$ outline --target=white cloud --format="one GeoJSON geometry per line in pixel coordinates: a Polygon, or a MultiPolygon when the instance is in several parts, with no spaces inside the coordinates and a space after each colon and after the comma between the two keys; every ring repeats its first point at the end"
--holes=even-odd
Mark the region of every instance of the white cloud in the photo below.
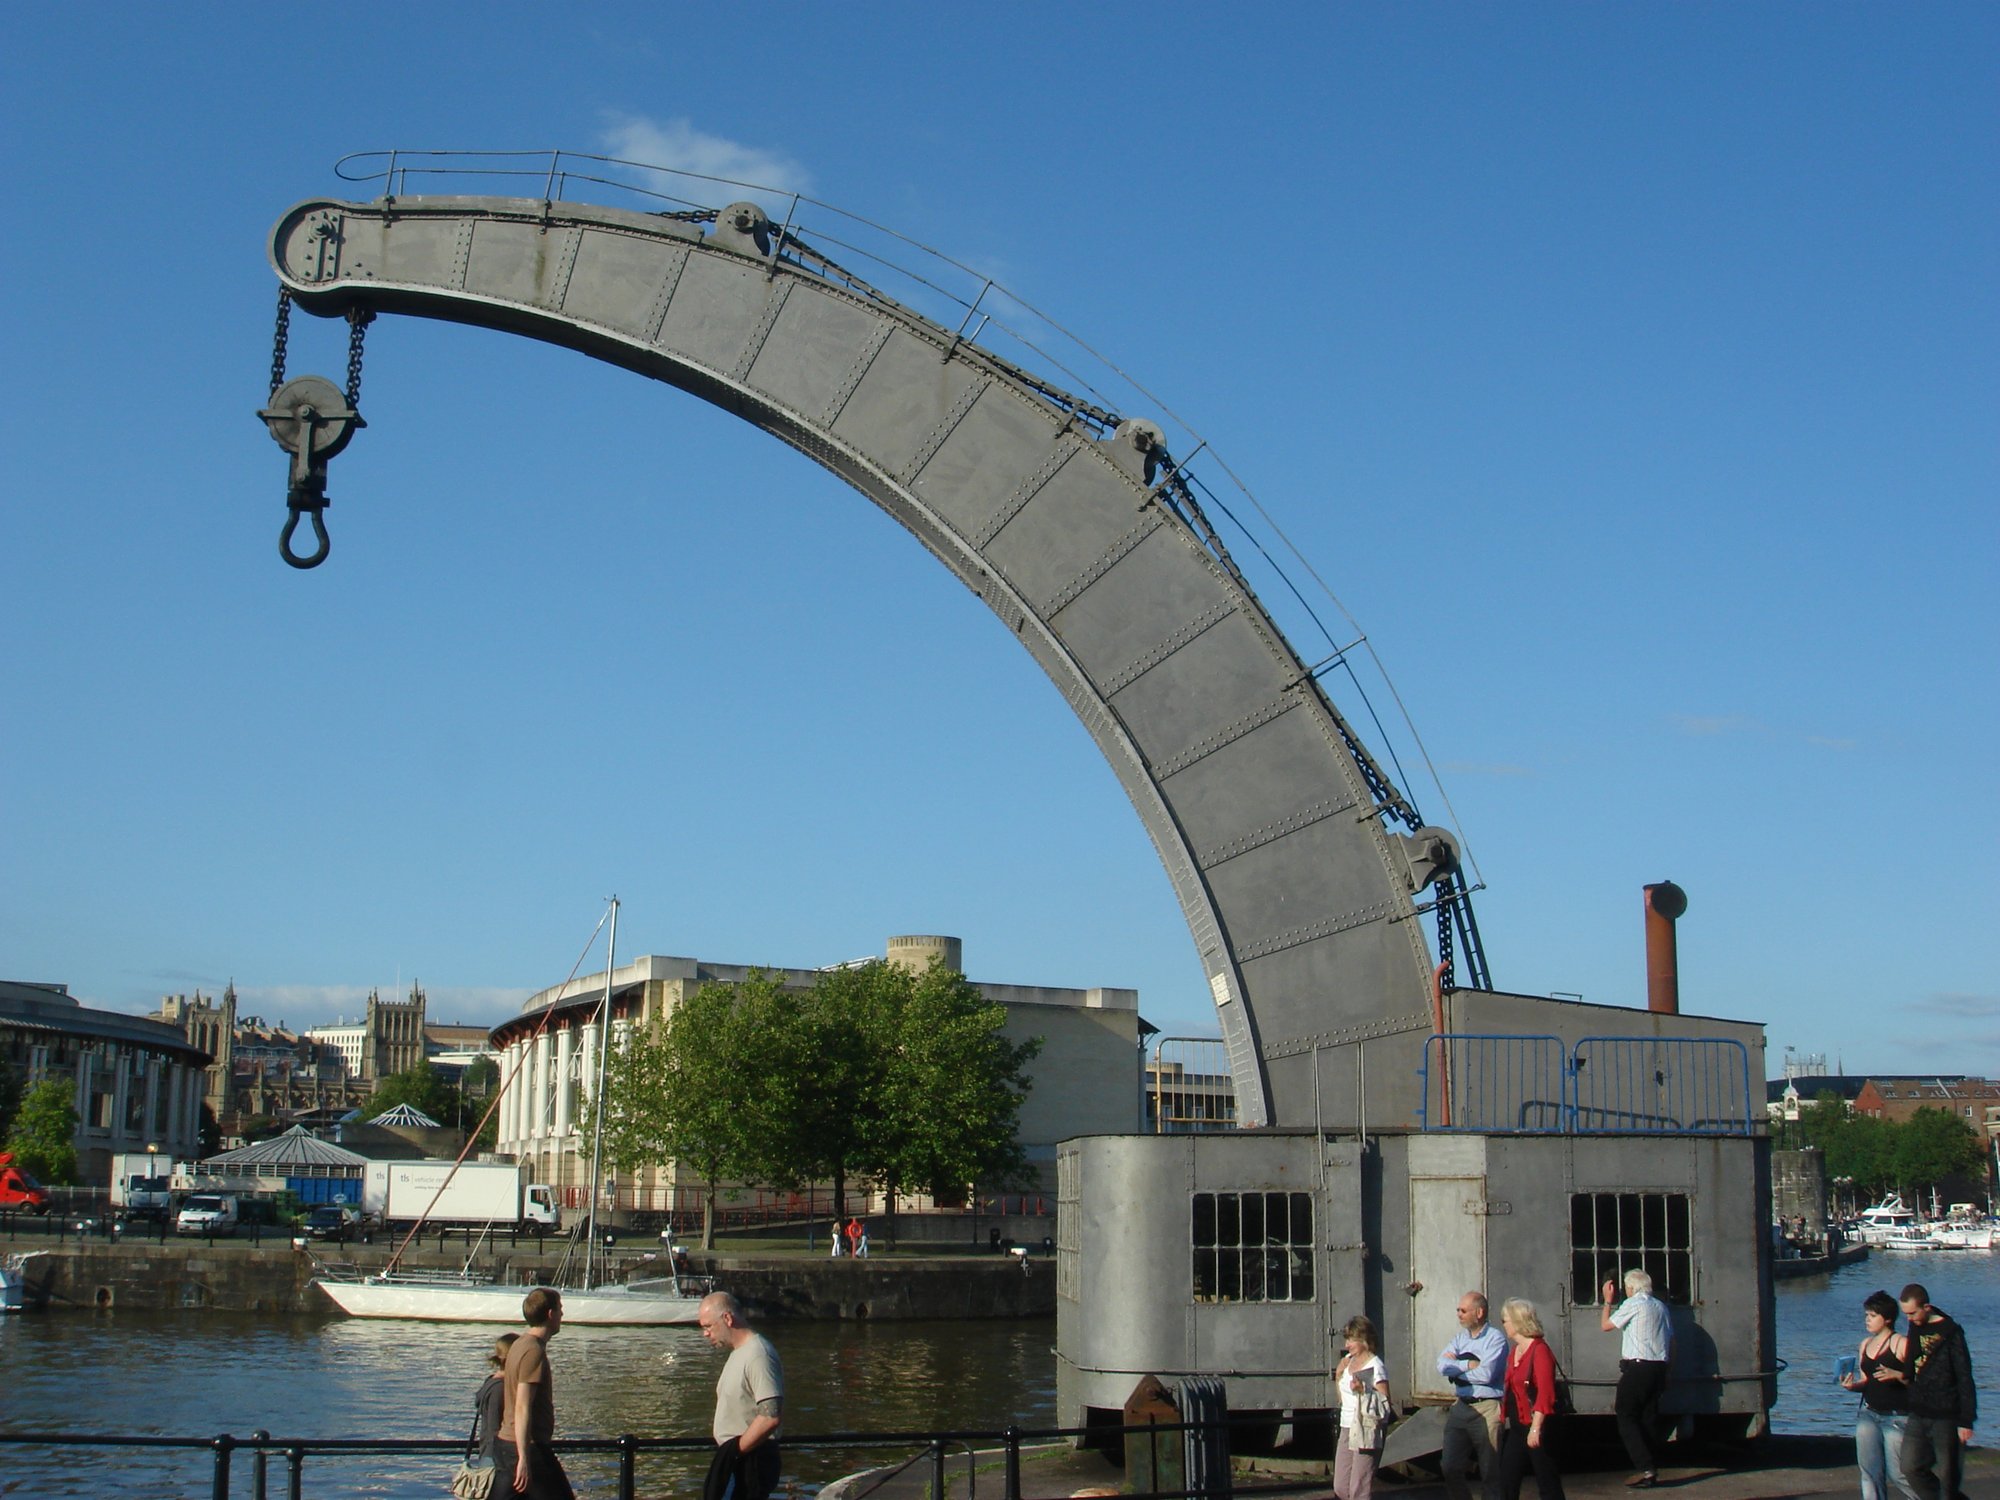
{"type": "MultiPolygon", "coordinates": [[[[608,155],[675,173],[724,179],[735,187],[761,190],[748,193],[770,212],[773,198],[781,203],[791,194],[809,192],[812,178],[800,163],[782,151],[735,141],[698,130],[689,119],[678,117],[660,121],[638,115],[606,111],[607,126],[599,139],[608,155]]],[[[677,188],[669,176],[660,189],[717,206],[738,196],[708,183],[682,181],[677,188]]]]}
{"type": "Polygon", "coordinates": [[[1964,1018],[1992,1019],[2000,1017],[2000,996],[1975,994],[1962,992],[1936,992],[1910,1003],[1913,1010],[1964,1018]]]}

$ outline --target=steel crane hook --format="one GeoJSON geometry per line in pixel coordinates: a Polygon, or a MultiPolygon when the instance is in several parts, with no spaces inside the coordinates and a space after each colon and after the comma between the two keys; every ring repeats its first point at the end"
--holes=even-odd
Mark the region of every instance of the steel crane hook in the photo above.
{"type": "Polygon", "coordinates": [[[326,492],[326,465],[365,423],[340,390],[322,376],[301,376],[286,383],[272,395],[270,405],[259,412],[275,441],[292,455],[287,501],[289,515],[280,537],[279,550],[284,561],[297,569],[311,569],[324,562],[331,549],[322,513],[330,502],[326,492]],[[293,539],[302,516],[309,515],[318,548],[304,556],[293,549],[293,539]]]}

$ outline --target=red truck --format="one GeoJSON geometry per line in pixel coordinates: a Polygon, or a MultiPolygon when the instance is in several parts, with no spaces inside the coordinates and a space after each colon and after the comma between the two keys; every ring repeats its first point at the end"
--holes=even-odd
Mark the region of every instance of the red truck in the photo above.
{"type": "Polygon", "coordinates": [[[15,1163],[13,1152],[0,1152],[0,1210],[27,1211],[42,1215],[49,1211],[50,1201],[48,1195],[31,1173],[15,1163]]]}

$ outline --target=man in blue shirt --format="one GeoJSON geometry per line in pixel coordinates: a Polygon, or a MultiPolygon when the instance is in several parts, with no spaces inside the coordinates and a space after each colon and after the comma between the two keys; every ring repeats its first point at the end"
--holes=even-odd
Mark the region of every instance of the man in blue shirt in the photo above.
{"type": "Polygon", "coordinates": [[[1653,1296],[1653,1282],[1647,1271],[1632,1269],[1623,1278],[1626,1299],[1613,1310],[1615,1284],[1608,1280],[1603,1284],[1600,1317],[1601,1330],[1622,1332],[1620,1372],[1614,1404],[1620,1434],[1636,1472],[1625,1481],[1628,1487],[1645,1488],[1656,1484],[1654,1449],[1658,1432],[1659,1406],[1667,1385],[1672,1339],[1671,1321],[1665,1304],[1653,1296]]]}
{"type": "Polygon", "coordinates": [[[1502,1330],[1488,1323],[1488,1301],[1481,1291],[1467,1291],[1458,1301],[1456,1312],[1461,1331],[1442,1351],[1436,1364],[1441,1375],[1454,1387],[1456,1398],[1445,1422],[1441,1458],[1443,1483],[1449,1500],[1471,1500],[1466,1474],[1476,1462],[1486,1500],[1499,1500],[1500,1490],[1496,1452],[1508,1340],[1502,1330]]]}

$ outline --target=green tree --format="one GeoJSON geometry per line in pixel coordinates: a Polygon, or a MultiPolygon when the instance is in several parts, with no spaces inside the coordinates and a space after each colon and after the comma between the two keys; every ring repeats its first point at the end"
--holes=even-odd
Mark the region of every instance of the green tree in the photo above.
{"type": "Polygon", "coordinates": [[[440,1123],[449,1123],[457,1118],[460,1106],[458,1091],[444,1079],[428,1059],[420,1059],[413,1067],[382,1077],[363,1109],[363,1119],[371,1119],[402,1104],[408,1104],[440,1123]]]}
{"type": "Polygon", "coordinates": [[[1016,1044],[1005,1037],[1006,1008],[988,1001],[963,975],[934,962],[926,971],[892,987],[895,1004],[877,1004],[869,1013],[878,1030],[874,1040],[887,1062],[880,1111],[883,1151],[874,1164],[892,1194],[901,1185],[919,1186],[936,1195],[953,1188],[979,1184],[997,1187],[1023,1186],[1033,1174],[1018,1140],[1020,1109],[1031,1087],[1026,1068],[1042,1048],[1040,1039],[1016,1044]]]}
{"type": "Polygon", "coordinates": [[[74,1104],[75,1084],[67,1079],[50,1078],[27,1089],[20,1099],[7,1139],[7,1146],[21,1166],[48,1185],[71,1185],[77,1181],[77,1159],[74,1141],[78,1118],[74,1104]]]}
{"type": "Polygon", "coordinates": [[[1984,1150],[1981,1140],[1969,1123],[1954,1112],[1926,1107],[1919,1109],[1897,1127],[1894,1151],[1895,1180],[1915,1192],[1917,1202],[1925,1191],[1946,1178],[1984,1173],[1984,1150]]]}
{"type": "Polygon", "coordinates": [[[460,1084],[461,1092],[469,1099],[486,1100],[499,1080],[499,1068],[496,1059],[488,1055],[476,1058],[464,1068],[460,1084]]]}
{"type": "MultiPolygon", "coordinates": [[[[726,1180],[756,1181],[759,1173],[746,1148],[751,1097],[762,1082],[748,1025],[767,997],[780,987],[766,975],[755,973],[740,983],[706,985],[682,1002],[663,1022],[647,1030],[633,1032],[606,1063],[603,1139],[604,1160],[622,1170],[645,1170],[669,1161],[688,1164],[703,1186],[702,1248],[712,1249],[720,1183],[726,1180]]],[[[584,1112],[583,1130],[593,1134],[597,1127],[594,1098],[584,1112]]]]}
{"type": "Polygon", "coordinates": [[[844,1217],[848,1182],[876,1178],[886,1159],[884,1101],[885,1060],[875,1042],[882,1026],[875,1012],[890,996],[880,976],[886,965],[870,964],[857,968],[822,971],[806,993],[776,989],[746,1007],[745,1023],[763,1037],[769,1061],[767,1081],[746,1117],[746,1148],[758,1180],[795,1191],[824,1180],[832,1185],[834,1215],[844,1217]]]}

